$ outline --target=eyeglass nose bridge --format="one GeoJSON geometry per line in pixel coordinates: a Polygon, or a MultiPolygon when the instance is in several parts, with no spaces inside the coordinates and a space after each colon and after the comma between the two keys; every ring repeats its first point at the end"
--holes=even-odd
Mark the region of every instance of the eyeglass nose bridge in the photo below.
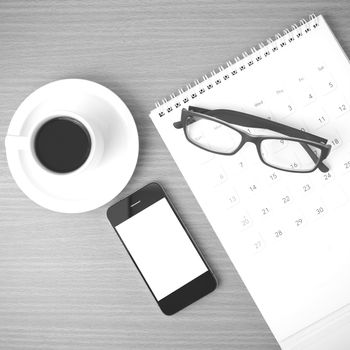
{"type": "Polygon", "coordinates": [[[260,135],[255,135],[249,132],[245,132],[245,131],[241,133],[242,137],[242,143],[254,143],[258,148],[261,142],[262,138],[260,135]]]}
{"type": "Polygon", "coordinates": [[[240,145],[235,152],[236,153],[240,150],[248,143],[255,145],[256,149],[260,159],[261,159],[260,148],[263,137],[260,135],[255,135],[245,131],[242,131],[241,133],[242,139],[240,145]]]}

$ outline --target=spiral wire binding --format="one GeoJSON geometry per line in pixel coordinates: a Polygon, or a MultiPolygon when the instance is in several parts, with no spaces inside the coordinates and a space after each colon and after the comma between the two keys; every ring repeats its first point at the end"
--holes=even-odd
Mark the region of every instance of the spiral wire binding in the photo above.
{"type": "Polygon", "coordinates": [[[184,89],[178,89],[179,92],[170,94],[169,98],[164,98],[160,101],[157,101],[155,104],[159,117],[163,117],[167,113],[171,113],[173,110],[185,105],[199,96],[218,85],[243,71],[248,67],[257,63],[271,54],[286,46],[294,41],[307,34],[319,25],[318,18],[315,14],[311,14],[308,20],[301,19],[298,24],[291,25],[291,29],[286,28],[282,32],[282,34],[278,33],[273,38],[269,38],[258,44],[258,48],[252,47],[249,53],[245,50],[241,55],[241,57],[237,56],[233,58],[234,62],[229,60],[225,63],[226,67],[221,65],[217,69],[212,71],[209,76],[206,74],[202,76],[201,80],[196,80],[186,85],[184,89]],[[196,89],[197,85],[199,89],[196,89]]]}

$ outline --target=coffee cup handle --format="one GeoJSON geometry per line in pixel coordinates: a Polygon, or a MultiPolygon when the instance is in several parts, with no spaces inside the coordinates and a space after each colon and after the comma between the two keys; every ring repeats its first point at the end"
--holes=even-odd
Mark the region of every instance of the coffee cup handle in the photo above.
{"type": "Polygon", "coordinates": [[[7,135],[5,139],[5,144],[6,148],[14,149],[19,150],[29,150],[30,146],[30,138],[25,136],[21,136],[7,135]]]}

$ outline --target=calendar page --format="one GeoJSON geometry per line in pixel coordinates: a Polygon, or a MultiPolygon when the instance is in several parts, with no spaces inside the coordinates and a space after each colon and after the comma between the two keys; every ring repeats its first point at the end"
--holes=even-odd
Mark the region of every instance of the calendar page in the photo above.
{"type": "MultiPolygon", "coordinates": [[[[347,58],[322,16],[305,21],[264,44],[223,67],[210,76],[196,83],[164,103],[158,105],[151,113],[151,118],[233,263],[276,338],[280,342],[350,303],[350,236],[349,232],[350,190],[350,66],[347,58]],[[318,170],[305,174],[279,171],[265,165],[260,160],[254,144],[248,143],[234,156],[217,155],[200,149],[187,141],[182,130],[174,129],[173,123],[180,120],[182,109],[191,105],[211,109],[231,109],[274,120],[326,138],[332,147],[330,154],[325,163],[331,171],[323,173],[318,170]]],[[[247,132],[265,135],[268,131],[249,128],[247,132]]]]}

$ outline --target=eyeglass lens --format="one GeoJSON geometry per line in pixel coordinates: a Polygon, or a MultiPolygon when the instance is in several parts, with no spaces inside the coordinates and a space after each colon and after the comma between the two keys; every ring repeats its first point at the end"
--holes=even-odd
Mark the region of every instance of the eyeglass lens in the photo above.
{"type": "Polygon", "coordinates": [[[185,125],[187,137],[196,145],[209,151],[229,154],[235,151],[239,146],[242,140],[241,134],[225,125],[209,119],[193,116],[186,119],[186,125],[185,125]]]}
{"type": "Polygon", "coordinates": [[[275,167],[285,170],[298,172],[299,171],[309,171],[315,168],[320,160],[321,150],[314,146],[306,143],[289,140],[277,139],[264,139],[261,144],[261,155],[265,162],[275,167]]]}

